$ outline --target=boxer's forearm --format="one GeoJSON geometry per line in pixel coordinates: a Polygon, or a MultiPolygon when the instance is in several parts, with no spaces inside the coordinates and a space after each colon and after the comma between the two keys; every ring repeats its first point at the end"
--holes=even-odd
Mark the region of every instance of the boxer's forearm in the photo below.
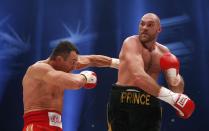
{"type": "Polygon", "coordinates": [[[115,58],[107,57],[109,56],[99,55],[88,55],[84,56],[80,56],[79,59],[78,64],[76,68],[77,69],[88,67],[107,67],[116,68],[117,70],[119,63],[119,59],[115,58]]]}
{"type": "Polygon", "coordinates": [[[119,59],[115,58],[107,57],[109,56],[97,55],[91,55],[91,61],[93,66],[100,67],[107,67],[118,68],[119,63],[119,59]]]}
{"type": "Polygon", "coordinates": [[[179,79],[179,82],[177,84],[173,84],[170,82],[168,82],[169,88],[174,92],[179,93],[183,93],[184,91],[184,82],[183,78],[179,75],[177,79],[179,79]]]}
{"type": "Polygon", "coordinates": [[[135,84],[135,86],[136,86],[143,90],[149,94],[153,95],[153,96],[157,97],[159,93],[161,87],[160,86],[157,82],[144,71],[142,70],[138,71],[141,73],[133,73],[135,72],[131,73],[135,75],[135,76],[133,80],[135,84]]]}
{"type": "Polygon", "coordinates": [[[93,66],[100,67],[109,67],[111,63],[112,59],[109,57],[101,55],[92,55],[91,58],[91,62],[93,66]]]}

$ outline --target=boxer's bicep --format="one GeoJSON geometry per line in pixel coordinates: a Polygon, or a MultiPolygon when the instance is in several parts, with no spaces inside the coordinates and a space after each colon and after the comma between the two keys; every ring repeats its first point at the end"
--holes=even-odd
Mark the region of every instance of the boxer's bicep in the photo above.
{"type": "Polygon", "coordinates": [[[133,44],[125,44],[124,47],[123,51],[124,49],[124,51],[122,59],[123,59],[122,61],[126,62],[123,64],[127,65],[128,70],[132,72],[130,73],[134,74],[132,75],[144,73],[144,64],[140,50],[138,49],[134,46],[131,45],[133,44]]]}
{"type": "Polygon", "coordinates": [[[143,72],[144,74],[144,63],[142,59],[143,58],[140,58],[139,54],[137,57],[133,56],[135,57],[130,57],[133,59],[128,58],[127,63],[129,63],[129,70],[130,70],[136,74],[141,74],[143,72]]]}

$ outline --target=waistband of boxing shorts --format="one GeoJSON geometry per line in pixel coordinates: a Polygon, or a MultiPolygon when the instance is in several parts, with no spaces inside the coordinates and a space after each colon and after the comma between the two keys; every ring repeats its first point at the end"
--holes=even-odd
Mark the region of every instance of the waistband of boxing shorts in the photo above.
{"type": "Polygon", "coordinates": [[[127,91],[131,91],[135,92],[133,91],[138,92],[142,92],[147,94],[149,93],[147,93],[143,90],[137,87],[133,86],[123,86],[125,85],[112,84],[112,89],[115,90],[127,91]]]}
{"type": "Polygon", "coordinates": [[[55,126],[61,128],[62,128],[61,112],[54,110],[39,110],[37,111],[32,111],[24,114],[23,119],[24,117],[24,126],[32,123],[48,123],[50,127],[51,126],[55,126]]]}
{"type": "MultiPolygon", "coordinates": [[[[138,93],[138,96],[140,93],[140,97],[141,99],[143,95],[143,99],[147,99],[148,97],[150,104],[150,106],[155,106],[153,107],[158,106],[160,106],[160,104],[159,100],[155,97],[147,93],[143,90],[137,87],[133,86],[127,86],[115,84],[113,84],[112,87],[112,93],[118,93],[116,94],[120,93],[121,94],[120,97],[120,101],[121,99],[121,95],[123,96],[128,94],[123,94],[124,92],[127,93],[133,93],[131,94],[135,93],[134,94],[138,93]]],[[[131,100],[130,97],[129,95],[129,100],[131,100]]]]}

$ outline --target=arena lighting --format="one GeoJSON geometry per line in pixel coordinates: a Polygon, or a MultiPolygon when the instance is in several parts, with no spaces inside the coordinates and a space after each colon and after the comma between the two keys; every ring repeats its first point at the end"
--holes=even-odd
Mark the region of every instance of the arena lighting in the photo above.
{"type": "Polygon", "coordinates": [[[184,14],[183,15],[171,17],[172,18],[165,18],[161,20],[161,24],[164,28],[172,26],[176,26],[181,24],[185,24],[189,22],[190,22],[190,17],[188,15],[184,14]]]}
{"type": "Polygon", "coordinates": [[[14,74],[13,73],[18,71],[20,70],[14,70],[17,68],[22,66],[24,64],[22,63],[16,63],[14,59],[20,54],[28,50],[29,50],[30,46],[29,43],[29,39],[26,41],[23,40],[20,36],[15,30],[12,26],[10,26],[8,21],[10,17],[11,16],[7,16],[0,20],[0,65],[1,69],[0,78],[0,102],[2,98],[5,90],[6,85],[5,85],[10,77],[14,74]],[[2,28],[3,27],[5,28],[2,28]]]}
{"type": "Polygon", "coordinates": [[[64,28],[67,32],[68,34],[66,35],[70,35],[68,37],[58,38],[60,39],[52,40],[50,43],[50,47],[53,48],[60,42],[58,41],[62,41],[67,40],[72,42],[76,45],[79,46],[80,43],[83,47],[86,43],[87,44],[91,41],[97,38],[97,34],[95,33],[89,32],[91,33],[87,32],[88,28],[88,27],[83,28],[85,29],[80,29],[80,22],[79,22],[76,28],[76,31],[74,31],[71,29],[65,24],[64,23],[62,24],[64,28]]]}

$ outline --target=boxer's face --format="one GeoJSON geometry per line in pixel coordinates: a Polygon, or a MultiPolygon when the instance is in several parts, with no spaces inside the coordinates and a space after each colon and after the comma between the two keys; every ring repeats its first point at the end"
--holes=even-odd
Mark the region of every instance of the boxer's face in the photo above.
{"type": "Polygon", "coordinates": [[[160,29],[159,25],[154,17],[149,15],[148,16],[144,15],[146,16],[143,16],[139,25],[139,38],[142,43],[146,43],[154,40],[154,38],[155,40],[160,31],[160,29]]]}
{"type": "Polygon", "coordinates": [[[69,72],[75,69],[78,59],[78,56],[76,52],[75,51],[71,51],[73,52],[69,53],[68,57],[63,61],[63,68],[65,72],[69,72]]]}

